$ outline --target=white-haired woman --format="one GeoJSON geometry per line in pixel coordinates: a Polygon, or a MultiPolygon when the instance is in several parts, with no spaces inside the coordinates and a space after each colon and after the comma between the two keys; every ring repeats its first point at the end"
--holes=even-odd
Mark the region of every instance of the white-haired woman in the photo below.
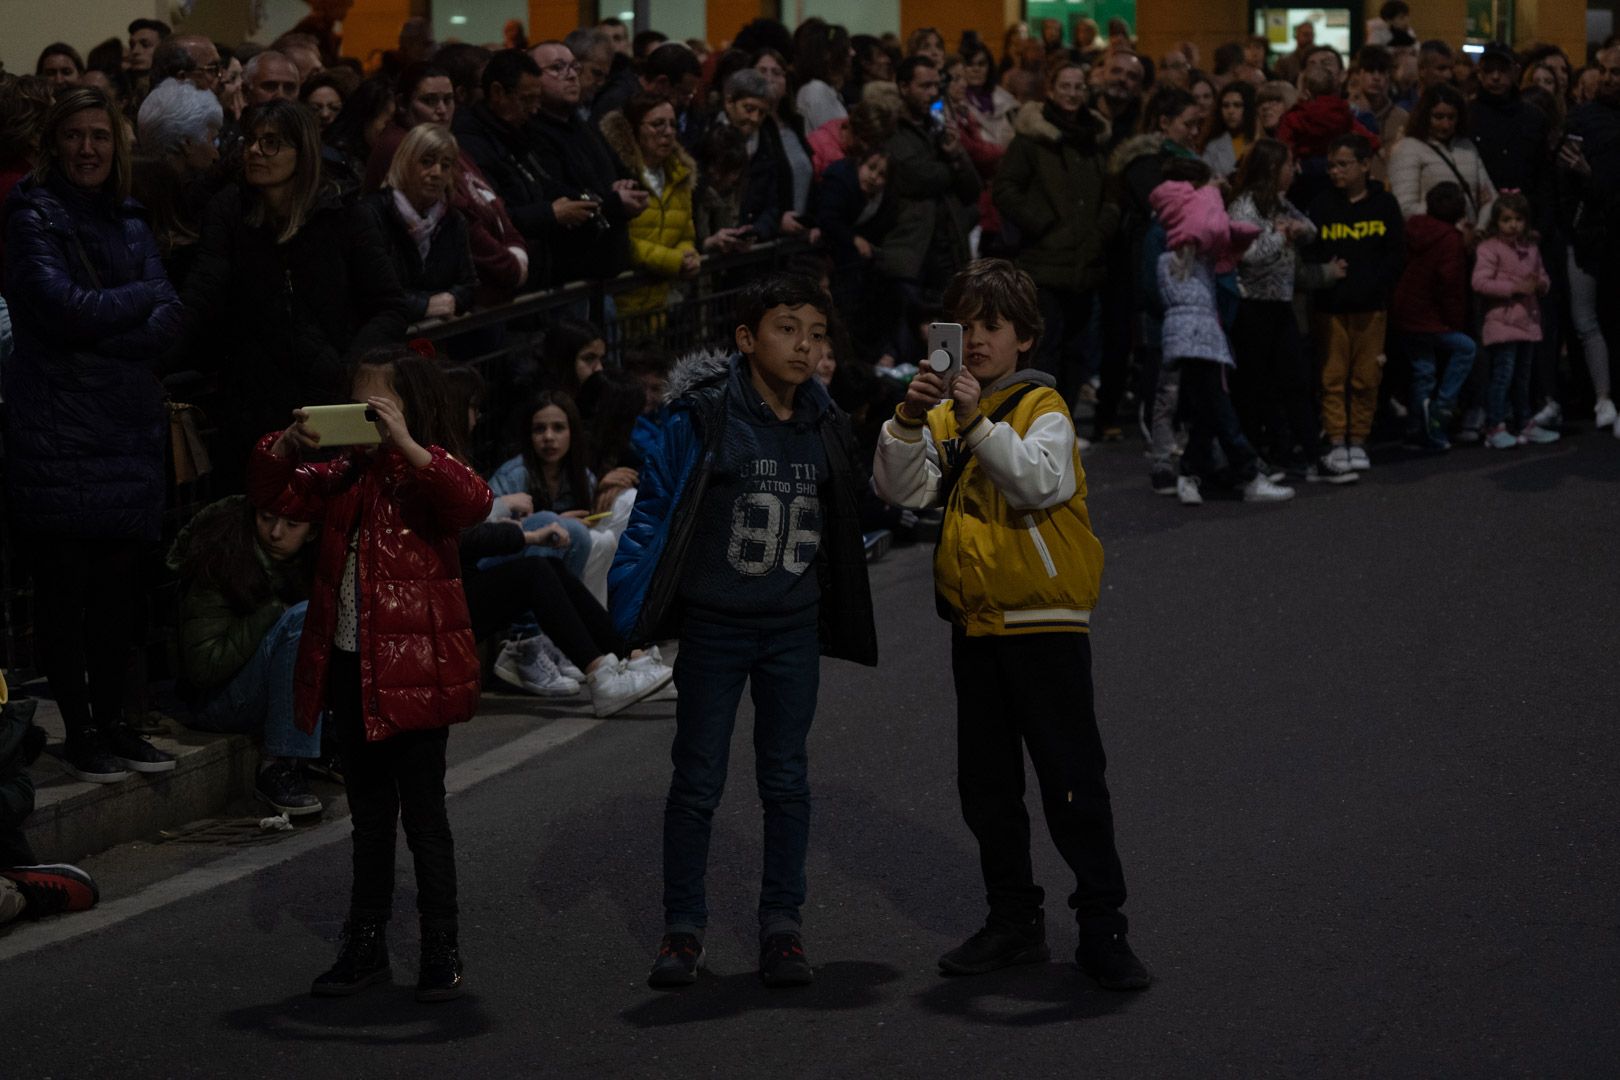
{"type": "Polygon", "coordinates": [[[218,97],[182,79],[167,79],[147,95],[138,113],[138,146],[133,173],[133,196],[146,207],[165,268],[177,289],[182,287],[195,253],[201,218],[213,190],[204,179],[219,157],[217,143],[224,116],[218,97]]]}
{"type": "Polygon", "coordinates": [[[457,179],[459,148],[448,127],[431,123],[412,126],[398,146],[383,189],[364,198],[365,205],[374,215],[409,303],[411,318],[446,317],[469,311],[478,281],[471,254],[467,222],[449,202],[457,179]]]}

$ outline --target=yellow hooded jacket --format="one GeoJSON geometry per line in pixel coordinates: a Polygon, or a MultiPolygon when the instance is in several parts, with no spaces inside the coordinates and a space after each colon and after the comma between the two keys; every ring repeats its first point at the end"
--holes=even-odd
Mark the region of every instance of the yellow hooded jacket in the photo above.
{"type": "Polygon", "coordinates": [[[945,502],[941,538],[934,562],[938,597],[969,636],[1089,631],[1091,611],[1098,597],[1104,551],[1090,527],[1084,474],[1070,412],[1045,372],[1017,370],[988,388],[980,400],[981,419],[959,433],[953,405],[945,402],[928,412],[925,426],[897,417],[884,425],[873,470],[878,494],[892,504],[919,509],[945,502]],[[1022,393],[1009,412],[993,425],[989,419],[1008,400],[1022,393]],[[947,473],[960,464],[959,479],[946,493],[947,473]]]}

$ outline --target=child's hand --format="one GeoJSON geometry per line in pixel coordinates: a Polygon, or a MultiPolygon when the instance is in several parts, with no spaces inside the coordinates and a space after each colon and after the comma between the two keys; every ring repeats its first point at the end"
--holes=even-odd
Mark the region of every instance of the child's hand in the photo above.
{"type": "Polygon", "coordinates": [[[964,368],[956,375],[951,388],[951,395],[955,403],[955,409],[958,431],[964,430],[978,417],[981,387],[977,379],[964,368]]]}
{"type": "Polygon", "coordinates": [[[559,524],[554,523],[524,533],[525,541],[528,546],[534,546],[558,548],[568,548],[571,542],[567,531],[559,524]]]}
{"type": "Polygon", "coordinates": [[[498,497],[509,517],[521,519],[534,514],[534,505],[532,496],[527,493],[514,493],[498,497]]]}
{"type": "Polygon", "coordinates": [[[1326,264],[1328,280],[1332,282],[1342,281],[1347,275],[1349,264],[1342,258],[1335,258],[1326,264]]]}
{"type": "Polygon", "coordinates": [[[937,373],[926,369],[919,372],[908,385],[907,393],[900,410],[913,420],[919,420],[946,396],[947,391],[943,378],[937,373]]]}
{"type": "Polygon", "coordinates": [[[295,409],[293,413],[294,423],[284,430],[270,448],[270,454],[280,458],[296,456],[303,451],[318,448],[320,439],[319,435],[308,428],[306,424],[308,413],[302,409],[295,409]]]}
{"type": "Polygon", "coordinates": [[[414,467],[421,468],[432,462],[431,455],[413,439],[401,410],[390,398],[372,397],[365,402],[377,415],[377,426],[383,437],[383,446],[391,446],[400,451],[414,467]]]}
{"type": "Polygon", "coordinates": [[[1521,280],[1519,293],[1527,297],[1536,296],[1541,290],[1541,282],[1538,275],[1531,274],[1526,276],[1521,280]]]}

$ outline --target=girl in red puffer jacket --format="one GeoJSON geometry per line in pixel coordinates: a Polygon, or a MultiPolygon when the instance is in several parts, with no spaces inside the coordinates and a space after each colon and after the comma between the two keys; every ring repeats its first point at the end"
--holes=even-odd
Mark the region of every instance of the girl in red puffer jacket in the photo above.
{"type": "Polygon", "coordinates": [[[375,450],[353,447],[331,461],[300,464],[299,457],[320,444],[301,409],[289,429],[260,439],[249,468],[249,496],[261,509],[325,525],[295,673],[295,709],[298,726],[311,731],[323,706],[340,741],[353,830],[354,878],[342,949],[334,967],[314,982],[316,996],[350,995],[391,975],[384,932],[391,913],[397,819],[402,819],[416,867],[422,948],[418,1001],[447,1000],[461,991],[453,841],[445,808],[446,727],[470,719],[478,702],[481,670],[460,577],[459,534],[487,517],[493,498],[482,478],[454,457],[459,429],[450,413],[448,384],[435,363],[404,347],[387,347],[363,356],[352,377],[352,398],[374,410],[381,443],[375,450]]]}

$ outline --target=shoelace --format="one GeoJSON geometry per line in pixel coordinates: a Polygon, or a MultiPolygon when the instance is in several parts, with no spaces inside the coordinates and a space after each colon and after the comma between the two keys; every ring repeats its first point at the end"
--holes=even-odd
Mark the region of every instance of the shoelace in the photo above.
{"type": "Polygon", "coordinates": [[[35,918],[64,911],[68,907],[70,900],[67,887],[52,881],[30,881],[12,879],[28,905],[24,911],[28,917],[35,918]]]}

